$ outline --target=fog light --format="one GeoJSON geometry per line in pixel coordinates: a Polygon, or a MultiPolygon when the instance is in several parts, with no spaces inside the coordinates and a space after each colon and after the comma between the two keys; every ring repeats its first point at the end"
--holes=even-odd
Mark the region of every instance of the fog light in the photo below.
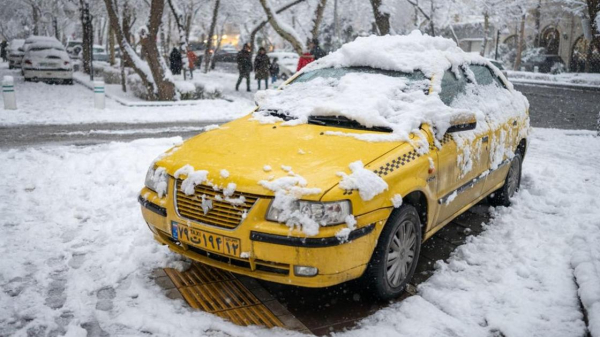
{"type": "Polygon", "coordinates": [[[294,266],[294,273],[296,276],[309,277],[316,276],[318,273],[318,268],[314,267],[306,266],[294,266]]]}

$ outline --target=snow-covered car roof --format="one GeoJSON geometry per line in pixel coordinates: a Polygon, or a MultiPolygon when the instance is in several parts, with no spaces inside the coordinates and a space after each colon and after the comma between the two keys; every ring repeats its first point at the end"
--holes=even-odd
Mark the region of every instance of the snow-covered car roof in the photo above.
{"type": "Polygon", "coordinates": [[[57,39],[53,37],[39,36],[31,36],[26,39],[24,43],[24,47],[25,51],[26,51],[34,46],[37,48],[45,47],[50,48],[64,49],[64,46],[57,39]]]}
{"type": "Polygon", "coordinates": [[[464,52],[453,40],[437,36],[424,35],[419,31],[415,30],[408,35],[395,35],[360,37],[354,41],[346,44],[336,51],[304,67],[303,72],[324,68],[355,67],[364,66],[386,70],[390,70],[411,73],[419,69],[427,77],[433,79],[434,90],[440,90],[441,76],[451,66],[455,72],[460,65],[469,63],[476,64],[489,65],[489,61],[478,54],[464,52]]]}
{"type": "Polygon", "coordinates": [[[14,39],[10,41],[9,45],[9,49],[12,50],[16,50],[24,45],[25,41],[24,39],[14,39]]]}

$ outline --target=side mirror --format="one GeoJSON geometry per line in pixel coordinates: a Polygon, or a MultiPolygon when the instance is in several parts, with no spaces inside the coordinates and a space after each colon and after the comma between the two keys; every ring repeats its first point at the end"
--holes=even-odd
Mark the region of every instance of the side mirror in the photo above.
{"type": "Polygon", "coordinates": [[[445,133],[452,133],[466,131],[475,129],[477,124],[476,119],[474,114],[461,114],[452,118],[450,122],[450,126],[445,133]]]}

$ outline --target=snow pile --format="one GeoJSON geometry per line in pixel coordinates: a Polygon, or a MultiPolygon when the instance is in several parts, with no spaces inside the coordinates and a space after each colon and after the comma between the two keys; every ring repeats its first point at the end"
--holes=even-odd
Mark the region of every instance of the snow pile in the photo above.
{"type": "Polygon", "coordinates": [[[345,218],[345,222],[347,226],[347,227],[343,228],[334,235],[339,239],[341,243],[342,242],[347,242],[348,240],[349,235],[356,227],[357,222],[354,216],[353,215],[349,215],[345,218]]]}
{"type": "Polygon", "coordinates": [[[281,223],[285,223],[291,229],[297,228],[304,232],[307,236],[313,236],[319,233],[320,225],[308,216],[299,210],[294,204],[297,200],[307,195],[321,194],[321,189],[317,188],[311,188],[307,187],[307,181],[302,177],[296,174],[290,176],[281,177],[271,181],[265,180],[258,181],[260,185],[269,190],[275,192],[275,197],[271,205],[271,207],[279,211],[279,215],[277,220],[281,223]]]}
{"type": "Polygon", "coordinates": [[[181,184],[181,191],[188,195],[195,195],[195,187],[202,184],[207,181],[208,171],[204,170],[195,170],[191,165],[187,164],[186,165],[177,170],[174,175],[176,179],[183,175],[186,177],[181,184]]]}
{"type": "MultiPolygon", "coordinates": [[[[282,122],[281,114],[289,116],[283,125],[295,125],[308,122],[308,116],[344,116],[367,127],[379,126],[391,129],[393,133],[357,135],[329,131],[327,135],[350,136],[368,141],[388,141],[409,140],[409,134],[419,129],[421,124],[427,123],[435,127],[437,139],[441,139],[453,120],[474,112],[480,127],[476,132],[486,129],[486,118],[490,113],[498,115],[494,118],[505,120],[512,117],[523,117],[528,107],[527,100],[519,93],[489,84],[490,93],[478,93],[483,99],[469,101],[479,105],[446,105],[440,100],[441,83],[445,70],[450,69],[460,78],[460,67],[467,64],[489,65],[488,61],[480,56],[464,52],[451,40],[440,37],[425,36],[416,31],[406,36],[388,36],[357,38],[354,42],[346,44],[337,51],[307,66],[302,72],[306,74],[312,71],[322,71],[324,75],[304,81],[297,81],[279,90],[259,91],[254,97],[261,109],[254,113],[254,119],[263,124],[282,122]],[[372,71],[352,69],[348,67],[368,67],[407,74],[399,77],[372,71]],[[344,74],[341,69],[336,73],[335,68],[347,68],[344,74]],[[280,115],[271,115],[274,110],[280,115]],[[428,92],[431,85],[433,92],[428,92]]],[[[465,74],[474,82],[473,73],[468,69],[465,74]]],[[[497,76],[503,77],[498,71],[497,76]]]]}
{"type": "Polygon", "coordinates": [[[349,175],[344,172],[338,172],[338,176],[342,177],[342,179],[338,185],[340,189],[349,190],[358,190],[362,200],[367,201],[372,199],[377,195],[388,189],[387,183],[379,176],[372,171],[364,168],[362,161],[357,161],[350,164],[349,167],[352,173],[349,175]]]}

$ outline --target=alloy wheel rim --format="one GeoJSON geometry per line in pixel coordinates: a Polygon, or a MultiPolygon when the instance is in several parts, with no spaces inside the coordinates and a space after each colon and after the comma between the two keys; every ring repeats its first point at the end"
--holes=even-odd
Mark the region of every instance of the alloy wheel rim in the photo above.
{"type": "Polygon", "coordinates": [[[416,234],[412,222],[405,220],[398,227],[393,235],[388,247],[386,259],[386,275],[388,283],[393,287],[399,287],[407,277],[414,259],[416,244],[416,234]]]}
{"type": "Polygon", "coordinates": [[[511,164],[511,166],[509,170],[508,183],[508,196],[511,197],[514,195],[518,187],[519,173],[519,165],[517,160],[513,160],[511,164]]]}

